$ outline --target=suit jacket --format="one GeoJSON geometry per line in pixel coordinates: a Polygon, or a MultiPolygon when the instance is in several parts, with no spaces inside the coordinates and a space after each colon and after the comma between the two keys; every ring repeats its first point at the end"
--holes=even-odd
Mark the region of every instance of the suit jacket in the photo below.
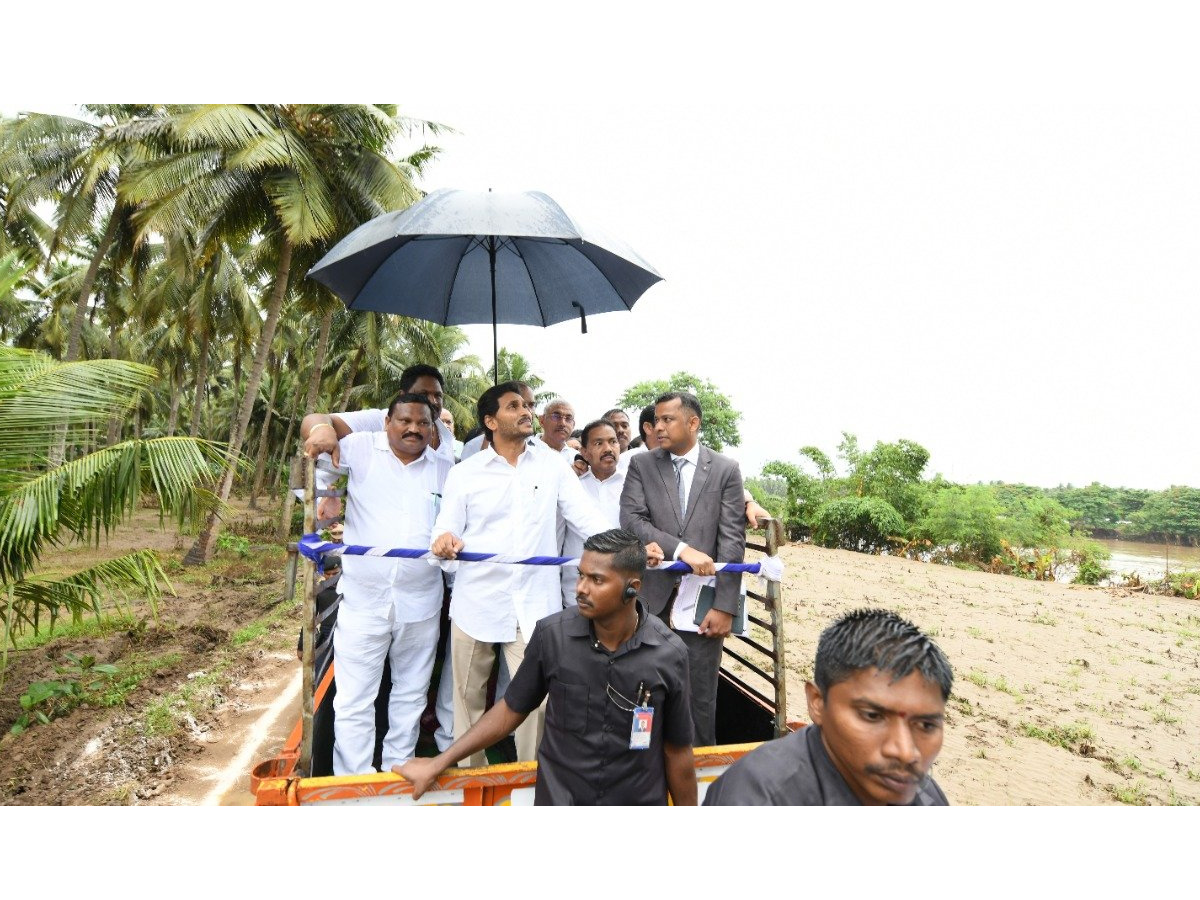
{"type": "MultiPolygon", "coordinates": [[[[716,562],[743,562],[745,552],[745,507],[743,483],[737,462],[700,444],[697,466],[690,489],[686,514],[680,522],[675,472],[668,450],[657,448],[631,457],[620,503],[620,525],[635,533],[646,543],[653,541],[660,545],[670,562],[681,542],[707,554],[716,562]]],[[[646,569],[641,595],[651,613],[660,615],[680,578],[677,573],[664,573],[646,569]]],[[[714,607],[729,614],[735,614],[740,588],[740,573],[717,573],[714,607]]]]}

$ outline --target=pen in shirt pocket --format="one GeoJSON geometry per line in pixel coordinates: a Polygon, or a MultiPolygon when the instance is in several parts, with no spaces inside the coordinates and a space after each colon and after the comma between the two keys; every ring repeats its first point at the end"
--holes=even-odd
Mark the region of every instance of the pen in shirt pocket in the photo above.
{"type": "Polygon", "coordinates": [[[430,492],[430,494],[436,516],[440,511],[440,504],[443,496],[437,492],[430,492]]]}

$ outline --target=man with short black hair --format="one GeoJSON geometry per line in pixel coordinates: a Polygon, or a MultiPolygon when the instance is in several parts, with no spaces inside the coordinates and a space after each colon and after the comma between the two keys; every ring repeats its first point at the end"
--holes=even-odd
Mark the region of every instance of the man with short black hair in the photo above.
{"type": "MultiPolygon", "coordinates": [[[[611,527],[616,528],[620,523],[620,500],[626,472],[617,465],[620,455],[618,434],[607,418],[590,422],[582,431],[582,454],[589,468],[580,477],[580,483],[588,497],[611,527]]],[[[561,574],[564,606],[574,605],[578,567],[563,564],[561,574]]],[[[561,555],[570,558],[577,558],[583,550],[584,539],[569,529],[563,541],[561,555]]]]}
{"type": "Polygon", "coordinates": [[[577,587],[577,606],[541,619],[534,630],[522,661],[503,698],[449,748],[434,759],[416,759],[393,769],[414,784],[413,795],[418,799],[450,765],[487,747],[519,726],[547,698],[546,729],[537,754],[538,768],[535,795],[536,805],[665,805],[669,794],[675,805],[695,805],[697,793],[688,693],[687,652],[681,643],[637,598],[648,554],[635,534],[614,528],[591,536],[585,544],[577,587]]]}
{"type": "MultiPolygon", "coordinates": [[[[455,559],[460,550],[496,553],[522,558],[557,555],[561,545],[556,533],[557,513],[577,532],[589,536],[610,527],[586,496],[573,470],[554,454],[528,445],[533,432],[533,410],[522,383],[505,382],[488,389],[478,400],[478,415],[489,445],[453,468],[447,478],[441,510],[432,533],[431,552],[444,559],[455,559]]],[[[452,625],[451,657],[454,669],[455,732],[460,738],[484,713],[487,681],[494,661],[496,644],[501,645],[511,672],[517,668],[537,621],[563,607],[558,571],[552,567],[472,563],[457,568],[450,610],[452,625]]],[[[535,758],[541,716],[532,716],[516,733],[519,760],[535,758]]],[[[472,764],[485,764],[482,751],[472,764]]]]}
{"type": "Polygon", "coordinates": [[[767,742],[741,759],[711,785],[704,805],[949,805],[945,795],[929,774],[943,742],[944,709],[953,683],[952,669],[939,647],[911,623],[886,610],[866,609],[848,613],[823,631],[819,639],[813,678],[805,687],[811,725],[780,739],[767,742]]]}
{"type": "MultiPolygon", "coordinates": [[[[345,556],[339,588],[343,596],[334,633],[336,678],[333,766],[335,775],[370,773],[376,735],[374,702],[379,691],[385,657],[391,664],[391,687],[382,760],[385,769],[413,756],[438,642],[443,591],[441,573],[424,561],[362,556],[345,556]]],[[[347,434],[340,442],[341,462],[350,470],[344,538],[347,543],[374,546],[427,547],[443,487],[452,463],[429,447],[435,413],[425,394],[401,394],[389,405],[384,431],[347,434]]]]}
{"type": "Polygon", "coordinates": [[[680,578],[672,573],[647,572],[643,594],[651,613],[663,617],[689,649],[693,713],[697,747],[716,744],[716,692],[723,640],[728,635],[739,603],[741,576],[735,572],[716,572],[714,562],[742,562],[745,550],[745,509],[743,483],[737,462],[697,442],[703,415],[698,400],[688,392],[670,392],[659,397],[655,405],[656,449],[631,458],[621,498],[621,524],[646,541],[657,541],[667,556],[690,565],[693,574],[680,578]],[[706,611],[699,602],[703,588],[711,588],[712,600],[706,611]]]}
{"type": "Polygon", "coordinates": [[[601,417],[611,423],[615,429],[620,448],[620,453],[623,454],[628,450],[631,437],[631,424],[627,413],[622,408],[614,408],[605,412],[601,417]]]}

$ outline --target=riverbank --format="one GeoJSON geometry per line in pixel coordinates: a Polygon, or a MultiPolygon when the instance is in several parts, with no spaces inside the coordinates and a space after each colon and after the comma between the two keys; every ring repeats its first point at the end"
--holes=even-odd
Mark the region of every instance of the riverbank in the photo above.
{"type": "MultiPolygon", "coordinates": [[[[954,694],[948,707],[945,745],[934,774],[954,804],[1031,804],[1200,803],[1200,602],[1021,579],[890,557],[877,557],[798,544],[782,548],[791,719],[807,719],[803,698],[819,633],[836,615],[859,606],[885,606],[905,615],[936,637],[956,670],[954,694]]],[[[4,732],[29,681],[50,676],[65,652],[91,653],[122,668],[123,690],[44,726],[0,739],[0,804],[180,803],[246,803],[244,760],[273,755],[293,720],[294,647],[299,605],[281,602],[283,552],[269,547],[245,557],[226,552],[207,566],[184,569],[177,564],[184,543],[160,529],[152,511],[144,510],[99,553],[149,545],[160,552],[178,595],[163,600],[157,622],[140,609],[10,657],[10,679],[0,696],[4,732]]],[[[60,564],[82,564],[87,551],[68,547],[60,564]]]]}

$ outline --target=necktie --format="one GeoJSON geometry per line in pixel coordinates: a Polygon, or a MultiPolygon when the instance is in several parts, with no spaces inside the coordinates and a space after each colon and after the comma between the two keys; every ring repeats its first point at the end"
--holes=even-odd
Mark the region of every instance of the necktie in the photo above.
{"type": "Polygon", "coordinates": [[[682,477],[682,471],[687,462],[686,458],[678,458],[673,460],[675,471],[679,503],[680,515],[681,523],[686,515],[687,498],[684,483],[682,477]]]}

